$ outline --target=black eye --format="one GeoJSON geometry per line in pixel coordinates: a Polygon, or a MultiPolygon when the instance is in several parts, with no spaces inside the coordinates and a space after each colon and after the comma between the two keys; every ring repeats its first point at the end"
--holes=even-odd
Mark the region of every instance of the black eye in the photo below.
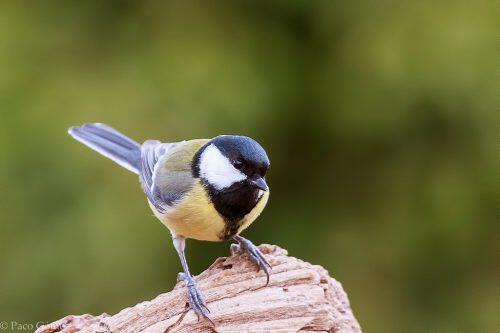
{"type": "Polygon", "coordinates": [[[236,160],[233,162],[233,166],[237,169],[239,170],[243,168],[244,164],[245,163],[241,160],[236,160]]]}

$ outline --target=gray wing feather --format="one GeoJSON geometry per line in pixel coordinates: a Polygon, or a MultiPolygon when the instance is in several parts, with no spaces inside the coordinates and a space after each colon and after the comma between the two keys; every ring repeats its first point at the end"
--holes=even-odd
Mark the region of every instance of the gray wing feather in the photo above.
{"type": "Polygon", "coordinates": [[[164,144],[156,140],[148,140],[141,146],[141,161],[140,178],[146,195],[148,199],[159,212],[164,213],[166,208],[161,193],[158,188],[154,183],[153,176],[156,168],[161,157],[164,155],[170,144],[164,144]]]}
{"type": "MultiPolygon", "coordinates": [[[[160,167],[162,170],[154,173],[153,178],[153,182],[155,187],[160,194],[161,200],[169,206],[170,206],[183,197],[185,193],[189,191],[192,187],[193,183],[193,177],[190,171],[174,171],[168,170],[162,166],[162,162],[160,160],[160,167]]],[[[168,158],[169,156],[164,157],[168,158]]]]}
{"type": "Polygon", "coordinates": [[[204,139],[200,140],[194,140],[171,143],[162,143],[159,141],[150,140],[145,142],[141,148],[141,163],[140,178],[146,195],[151,203],[159,212],[164,213],[166,209],[172,206],[186,194],[193,187],[195,180],[192,174],[191,167],[192,158],[198,149],[208,140],[204,139]]]}

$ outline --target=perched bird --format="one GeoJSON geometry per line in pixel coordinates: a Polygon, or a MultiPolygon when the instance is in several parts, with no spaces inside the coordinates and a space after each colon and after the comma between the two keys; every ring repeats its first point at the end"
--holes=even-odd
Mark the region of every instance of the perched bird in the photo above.
{"type": "Polygon", "coordinates": [[[268,283],[271,266],[257,247],[250,241],[238,235],[245,229],[259,216],[268,201],[269,191],[265,178],[270,163],[265,151],[255,140],[245,136],[223,135],[210,139],[199,139],[170,143],[165,143],[155,140],[145,141],[142,145],[105,124],[97,123],[90,123],[69,128],[68,133],[77,140],[132,172],[137,174],[150,206],[155,215],[170,231],[183,268],[180,278],[184,280],[187,288],[189,304],[196,314],[209,319],[207,305],[188,268],[185,256],[185,242],[187,238],[208,241],[224,241],[233,239],[238,242],[231,245],[231,250],[244,252],[261,269],[266,273],[268,283]]]}

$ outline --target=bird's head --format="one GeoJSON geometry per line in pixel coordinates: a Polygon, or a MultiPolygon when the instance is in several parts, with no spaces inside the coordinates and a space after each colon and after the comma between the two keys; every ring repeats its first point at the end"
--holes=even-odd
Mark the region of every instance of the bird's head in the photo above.
{"type": "Polygon", "coordinates": [[[246,136],[222,135],[214,138],[201,148],[194,160],[193,170],[195,175],[201,179],[208,186],[210,190],[218,192],[231,192],[242,188],[251,189],[258,191],[267,191],[268,187],[265,180],[265,176],[268,170],[270,164],[266,153],[262,146],[254,140],[246,136]]]}

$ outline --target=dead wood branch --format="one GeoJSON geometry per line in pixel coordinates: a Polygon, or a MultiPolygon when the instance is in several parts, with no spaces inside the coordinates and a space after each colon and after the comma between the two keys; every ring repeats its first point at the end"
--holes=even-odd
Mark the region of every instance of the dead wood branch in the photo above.
{"type": "Polygon", "coordinates": [[[286,250],[270,245],[261,245],[260,248],[273,267],[269,285],[265,286],[266,278],[263,272],[257,272],[256,267],[243,255],[237,255],[226,258],[219,258],[206,270],[196,278],[199,288],[204,294],[211,312],[210,316],[216,326],[203,319],[199,321],[193,311],[187,311],[187,298],[183,282],[178,283],[174,289],[153,299],[125,309],[114,315],[102,314],[98,316],[87,315],[77,316],[68,316],[53,323],[39,328],[36,333],[75,332],[145,332],[149,333],[158,332],[317,332],[362,332],[351,310],[348,299],[340,283],[330,277],[325,269],[288,256],[286,250]]]}

